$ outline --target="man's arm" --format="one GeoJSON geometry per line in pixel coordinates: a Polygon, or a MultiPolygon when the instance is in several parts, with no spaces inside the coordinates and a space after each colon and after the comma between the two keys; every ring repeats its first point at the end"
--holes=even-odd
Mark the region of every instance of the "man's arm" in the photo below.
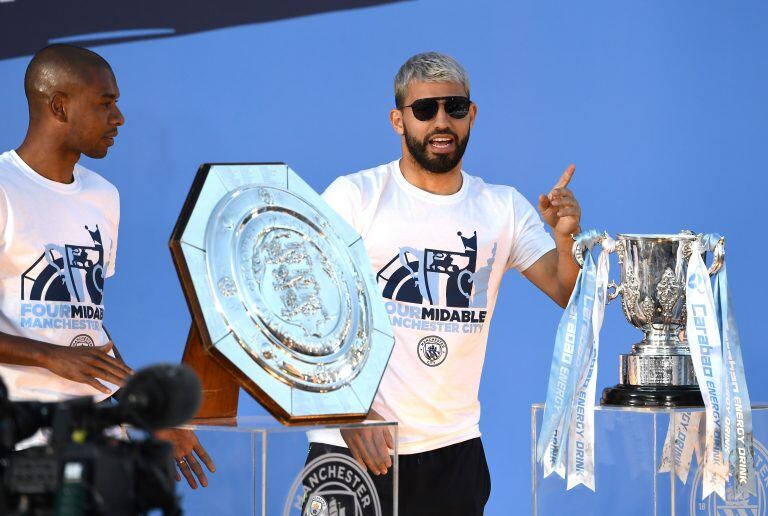
{"type": "MultiPolygon", "coordinates": [[[[388,427],[376,426],[367,428],[346,429],[341,430],[341,435],[354,458],[362,467],[367,468],[375,475],[384,475],[392,465],[392,460],[389,453],[394,450],[394,440],[388,427]]],[[[385,419],[371,408],[367,419],[381,421],[385,419]]]]}
{"type": "Polygon", "coordinates": [[[27,366],[41,367],[47,369],[57,375],[76,382],[87,384],[101,392],[109,394],[110,390],[97,380],[101,379],[117,385],[123,385],[126,379],[133,371],[119,360],[108,355],[113,346],[111,341],[105,345],[92,347],[80,346],[76,347],[62,346],[0,332],[0,363],[27,366]]]}
{"type": "MultiPolygon", "coordinates": [[[[157,430],[154,435],[159,439],[170,442],[173,446],[176,466],[175,475],[177,481],[181,481],[180,471],[192,489],[198,489],[198,482],[204,487],[208,487],[208,479],[199,462],[198,457],[210,472],[215,472],[215,466],[211,458],[194,433],[190,430],[175,428],[157,430]]],[[[112,346],[112,351],[117,359],[124,363],[123,359],[116,346],[112,346]]],[[[112,343],[112,337],[104,325],[102,328],[108,340],[112,343]]],[[[122,388],[112,395],[120,403],[122,388]]]]}
{"type": "Polygon", "coordinates": [[[575,171],[575,166],[571,165],[565,171],[553,189],[546,195],[540,195],[538,208],[543,219],[552,229],[557,249],[548,252],[522,273],[529,280],[561,306],[566,306],[574,287],[580,269],[572,257],[573,235],[578,234],[580,230],[579,224],[581,216],[581,209],[571,190],[567,188],[575,171]]]}

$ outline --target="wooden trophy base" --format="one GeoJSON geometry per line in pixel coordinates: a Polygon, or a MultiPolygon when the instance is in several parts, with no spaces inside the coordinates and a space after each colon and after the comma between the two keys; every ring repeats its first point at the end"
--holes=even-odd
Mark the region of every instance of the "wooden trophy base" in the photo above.
{"type": "Polygon", "coordinates": [[[236,418],[238,409],[239,386],[235,378],[213,357],[203,349],[200,331],[194,321],[191,326],[182,359],[182,363],[190,367],[197,373],[202,385],[202,403],[194,419],[213,419],[236,418]]]}

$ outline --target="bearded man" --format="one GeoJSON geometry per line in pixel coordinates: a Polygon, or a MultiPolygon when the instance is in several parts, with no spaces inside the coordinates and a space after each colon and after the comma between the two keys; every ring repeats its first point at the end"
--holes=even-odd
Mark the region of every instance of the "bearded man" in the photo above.
{"type": "MultiPolygon", "coordinates": [[[[401,139],[402,156],[390,163],[335,179],[322,196],[362,236],[393,326],[395,345],[369,417],[399,422],[399,514],[404,515],[480,515],[489,497],[491,482],[479,431],[480,407],[478,392],[491,319],[503,273],[514,268],[562,307],[566,306],[579,270],[571,257],[572,235],[579,232],[580,206],[567,186],[576,168],[569,166],[549,193],[538,198],[540,218],[532,206],[514,187],[490,184],[462,170],[462,160],[477,113],[477,106],[470,98],[470,83],[465,69],[450,56],[431,52],[415,55],[402,65],[395,79],[395,108],[389,113],[392,126],[401,139]],[[550,226],[554,238],[546,233],[542,219],[550,226]]],[[[393,437],[385,427],[361,430],[311,431],[309,460],[330,452],[352,455],[372,473],[386,515],[391,509],[393,437]]]]}

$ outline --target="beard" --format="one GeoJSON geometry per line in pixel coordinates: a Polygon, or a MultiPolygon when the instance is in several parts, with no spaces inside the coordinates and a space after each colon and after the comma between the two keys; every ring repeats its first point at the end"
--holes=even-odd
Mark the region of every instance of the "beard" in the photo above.
{"type": "Polygon", "coordinates": [[[410,135],[406,127],[403,126],[406,145],[410,153],[421,167],[430,172],[435,173],[446,173],[454,169],[462,159],[467,146],[470,134],[469,130],[464,138],[460,139],[453,131],[446,129],[435,131],[428,135],[421,141],[410,135]],[[430,138],[437,134],[448,135],[453,137],[456,147],[455,152],[430,157],[428,149],[430,138]]]}

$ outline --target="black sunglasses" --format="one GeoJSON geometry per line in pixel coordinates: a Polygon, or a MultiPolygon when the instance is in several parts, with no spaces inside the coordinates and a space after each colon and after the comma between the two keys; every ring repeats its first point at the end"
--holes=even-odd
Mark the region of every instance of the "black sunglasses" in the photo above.
{"type": "Polygon", "coordinates": [[[439,111],[440,101],[444,101],[444,108],[446,113],[450,116],[456,119],[462,119],[466,117],[469,112],[471,102],[468,97],[460,96],[446,96],[444,97],[438,97],[418,99],[411,104],[399,108],[402,109],[410,107],[415,117],[421,121],[427,121],[433,119],[439,111]]]}

